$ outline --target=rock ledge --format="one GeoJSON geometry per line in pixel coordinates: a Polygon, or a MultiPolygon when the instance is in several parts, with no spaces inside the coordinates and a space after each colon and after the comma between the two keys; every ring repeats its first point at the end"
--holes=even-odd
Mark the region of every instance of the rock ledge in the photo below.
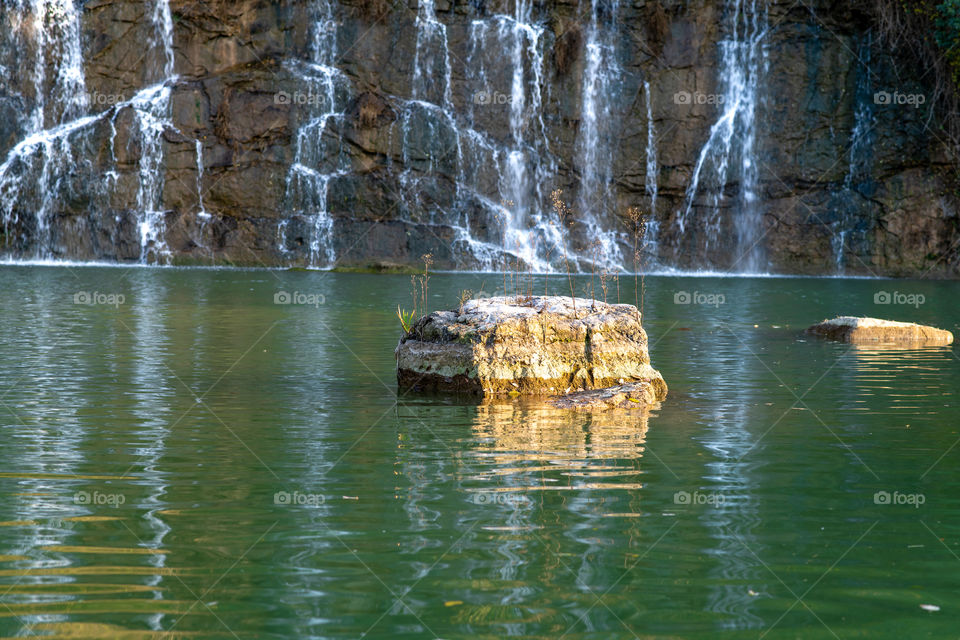
{"type": "Polygon", "coordinates": [[[613,409],[646,409],[658,402],[656,391],[651,383],[645,381],[608,387],[601,389],[576,392],[567,395],[551,397],[548,402],[551,406],[561,409],[570,409],[584,411],[601,411],[613,409]]]}
{"type": "Polygon", "coordinates": [[[646,334],[641,325],[640,313],[633,305],[596,302],[582,298],[533,296],[528,298],[499,297],[467,301],[458,311],[438,311],[421,318],[401,340],[396,350],[398,381],[400,388],[427,391],[450,391],[480,394],[533,394],[554,395],[631,383],[646,383],[647,389],[634,395],[647,401],[660,401],[666,397],[667,387],[661,375],[650,364],[646,334]]]}
{"type": "Polygon", "coordinates": [[[809,327],[806,332],[812,334],[835,340],[853,343],[895,343],[946,345],[953,343],[953,336],[951,332],[923,325],[864,317],[840,316],[809,327]]]}

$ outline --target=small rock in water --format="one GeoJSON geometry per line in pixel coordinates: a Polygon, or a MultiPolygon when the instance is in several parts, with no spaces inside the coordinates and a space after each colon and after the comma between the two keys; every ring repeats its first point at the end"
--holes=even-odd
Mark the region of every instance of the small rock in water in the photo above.
{"type": "Polygon", "coordinates": [[[894,344],[917,345],[950,345],[954,340],[951,332],[928,326],[912,323],[892,321],[866,317],[842,316],[824,321],[808,328],[807,333],[834,340],[858,344],[894,344]]]}
{"type": "Polygon", "coordinates": [[[612,386],[596,390],[581,391],[562,396],[551,397],[548,404],[561,409],[588,410],[593,411],[619,408],[624,409],[646,408],[658,402],[656,391],[649,382],[638,382],[612,386]]]}

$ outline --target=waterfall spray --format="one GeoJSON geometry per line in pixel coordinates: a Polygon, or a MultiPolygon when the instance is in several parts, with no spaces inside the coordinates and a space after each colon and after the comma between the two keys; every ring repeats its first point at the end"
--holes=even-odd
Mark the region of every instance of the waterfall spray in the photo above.
{"type": "Polygon", "coordinates": [[[875,110],[871,64],[872,34],[868,31],[860,43],[857,54],[858,64],[854,67],[857,72],[856,88],[854,94],[854,126],[850,134],[848,156],[848,171],[843,183],[843,188],[837,209],[839,218],[831,225],[832,236],[831,242],[837,274],[845,273],[845,253],[855,221],[856,208],[863,200],[861,191],[869,187],[874,139],[875,110]]]}
{"type": "MultiPolygon", "coordinates": [[[[588,259],[605,268],[619,269],[623,263],[616,232],[606,230],[605,222],[616,216],[612,206],[615,200],[611,186],[613,182],[613,164],[617,150],[616,115],[614,106],[623,72],[617,61],[614,28],[601,17],[601,0],[591,0],[590,22],[586,32],[585,53],[585,66],[581,91],[581,122],[576,147],[576,165],[580,173],[580,187],[578,191],[577,206],[579,216],[586,228],[588,244],[596,247],[595,255],[588,259]]],[[[619,0],[612,0],[606,7],[614,17],[619,9],[619,0]]]]}
{"type": "Polygon", "coordinates": [[[702,188],[708,190],[705,194],[707,205],[696,205],[705,215],[702,224],[707,248],[720,237],[721,205],[726,185],[739,179],[739,191],[732,214],[737,258],[730,268],[753,273],[763,266],[762,249],[759,245],[762,216],[758,203],[759,177],[756,143],[757,116],[761,106],[760,83],[767,70],[768,62],[764,38],[766,34],[766,7],[760,0],[727,0],[729,38],[720,42],[721,64],[717,102],[721,112],[700,152],[687,191],[684,205],[677,217],[678,230],[682,236],[693,223],[695,201],[702,188]]]}
{"type": "MultiPolygon", "coordinates": [[[[330,267],[336,260],[333,238],[334,224],[328,208],[329,187],[332,181],[348,172],[348,162],[343,153],[340,137],[332,131],[333,125],[341,125],[344,118],[340,97],[346,82],[345,76],[333,65],[337,54],[337,24],[331,0],[317,0],[312,4],[310,61],[291,64],[286,66],[306,82],[313,112],[307,122],[297,131],[294,158],[287,175],[285,199],[293,213],[304,218],[309,234],[307,264],[313,267],[330,267]]],[[[282,221],[278,227],[279,247],[282,253],[287,253],[289,221],[282,221]]],[[[292,96],[278,94],[288,103],[292,96]]]]}

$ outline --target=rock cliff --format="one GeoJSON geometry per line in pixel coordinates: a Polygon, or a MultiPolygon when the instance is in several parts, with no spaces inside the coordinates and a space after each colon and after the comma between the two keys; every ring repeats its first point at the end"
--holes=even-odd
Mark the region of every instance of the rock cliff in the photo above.
{"type": "Polygon", "coordinates": [[[561,247],[579,268],[590,262],[633,269],[630,207],[648,212],[645,265],[802,273],[957,274],[957,166],[928,103],[923,71],[903,61],[879,41],[869,3],[708,0],[567,1],[331,0],[100,0],[30,3],[19,0],[0,7],[0,206],[5,254],[16,257],[308,265],[409,264],[431,251],[441,268],[496,268],[520,258],[537,268],[561,268],[561,247]],[[558,217],[550,199],[556,189],[571,213],[558,217]]]}

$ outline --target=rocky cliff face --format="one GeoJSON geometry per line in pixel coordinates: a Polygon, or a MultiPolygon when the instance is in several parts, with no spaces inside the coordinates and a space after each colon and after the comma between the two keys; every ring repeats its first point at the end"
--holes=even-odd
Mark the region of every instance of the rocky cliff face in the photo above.
{"type": "Polygon", "coordinates": [[[497,268],[520,259],[538,268],[563,267],[564,256],[578,265],[635,266],[630,207],[650,213],[642,259],[646,265],[796,273],[957,274],[957,168],[925,100],[924,72],[899,61],[873,34],[871,13],[827,0],[802,4],[745,0],[556,2],[324,0],[158,0],[20,1],[0,7],[0,158],[0,199],[6,255],[17,257],[308,265],[410,264],[429,251],[440,268],[497,268]],[[552,207],[554,190],[571,211],[565,220],[552,207]]]}

